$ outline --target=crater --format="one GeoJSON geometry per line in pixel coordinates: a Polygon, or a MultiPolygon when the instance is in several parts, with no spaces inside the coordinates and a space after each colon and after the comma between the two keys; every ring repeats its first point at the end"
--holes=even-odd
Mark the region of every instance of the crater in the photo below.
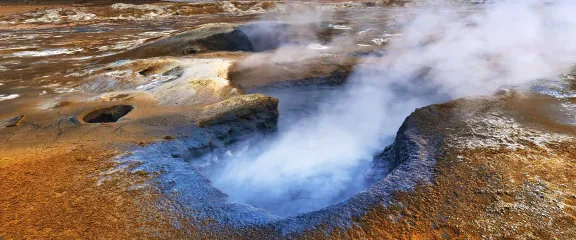
{"type": "MultiPolygon", "coordinates": [[[[156,180],[163,192],[175,195],[174,201],[183,206],[183,213],[200,220],[196,224],[203,225],[203,219],[212,219],[214,226],[253,227],[273,226],[284,234],[296,233],[321,225],[332,227],[346,227],[353,217],[361,216],[378,204],[386,204],[394,191],[411,189],[417,183],[430,181],[435,160],[437,145],[441,141],[435,132],[420,128],[419,124],[437,121],[439,114],[432,108],[418,110],[405,120],[399,131],[396,126],[391,132],[378,132],[371,136],[371,129],[358,128],[358,118],[342,118],[339,109],[360,104],[343,101],[351,86],[337,76],[330,76],[330,79],[319,79],[308,85],[298,80],[245,89],[246,93],[264,94],[278,99],[278,108],[273,118],[263,112],[253,113],[254,119],[235,121],[216,122],[198,129],[195,136],[160,142],[148,145],[117,161],[124,166],[139,163],[132,171],[142,170],[163,172],[156,180]],[[260,125],[263,121],[274,122],[268,131],[261,131],[260,125]],[[373,143],[370,148],[359,148],[368,142],[373,143]],[[333,131],[336,125],[347,127],[333,131]],[[357,138],[357,133],[367,137],[357,138]]],[[[355,106],[352,111],[360,109],[355,106]]]]}
{"type": "MultiPolygon", "coordinates": [[[[331,144],[341,144],[324,138],[322,131],[314,131],[306,122],[315,121],[320,111],[330,105],[344,93],[345,89],[344,85],[320,84],[310,84],[300,85],[291,83],[275,84],[265,87],[246,89],[250,93],[260,93],[279,99],[279,114],[277,130],[273,135],[257,136],[224,148],[208,148],[191,151],[185,159],[197,168],[202,174],[213,182],[214,186],[228,195],[232,201],[247,204],[257,208],[264,209],[276,216],[287,217],[318,210],[346,200],[366,189],[373,183],[370,178],[372,158],[360,156],[356,159],[350,158],[340,158],[331,153],[331,144]],[[326,145],[312,149],[307,145],[307,141],[324,141],[326,145]],[[318,152],[315,165],[308,156],[311,152],[318,152]],[[303,170],[299,166],[311,166],[303,170]],[[306,134],[309,129],[315,134],[306,134]],[[326,163],[324,167],[319,164],[326,163]]],[[[393,136],[389,137],[384,144],[390,144],[393,136]]],[[[389,169],[380,169],[379,172],[387,173],[389,169]]]]}
{"type": "Polygon", "coordinates": [[[117,105],[109,107],[97,109],[92,111],[85,115],[82,119],[85,123],[107,123],[116,122],[126,115],[134,109],[134,107],[130,105],[117,105]]]}

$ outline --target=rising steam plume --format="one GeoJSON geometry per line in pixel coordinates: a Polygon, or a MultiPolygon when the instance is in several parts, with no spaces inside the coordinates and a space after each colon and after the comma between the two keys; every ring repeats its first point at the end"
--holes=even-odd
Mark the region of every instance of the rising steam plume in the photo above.
{"type": "MultiPolygon", "coordinates": [[[[221,170],[212,173],[211,178],[215,184],[235,200],[264,207],[279,215],[289,215],[318,209],[342,200],[366,188],[365,178],[373,155],[383,149],[388,138],[393,136],[405,117],[418,107],[454,98],[491,93],[502,86],[520,84],[537,79],[553,77],[571,67],[576,58],[576,2],[571,0],[546,1],[526,0],[496,1],[483,5],[454,4],[418,5],[385,13],[394,15],[402,36],[391,40],[386,55],[379,60],[359,65],[340,93],[326,98],[315,115],[299,120],[280,132],[275,138],[260,146],[254,146],[252,151],[237,152],[221,170]]],[[[302,16],[294,12],[287,21],[321,17],[325,21],[330,20],[325,13],[302,16]]],[[[290,57],[280,50],[277,58],[290,57]]],[[[315,54],[311,49],[307,54],[315,54]]]]}

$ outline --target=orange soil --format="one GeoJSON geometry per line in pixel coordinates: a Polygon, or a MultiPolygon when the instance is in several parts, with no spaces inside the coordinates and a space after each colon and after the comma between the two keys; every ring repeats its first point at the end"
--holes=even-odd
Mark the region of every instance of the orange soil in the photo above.
{"type": "Polygon", "coordinates": [[[111,239],[148,238],[165,234],[165,229],[170,229],[169,224],[162,216],[144,203],[154,201],[157,196],[145,190],[126,191],[127,183],[142,181],[138,176],[128,176],[124,179],[107,180],[98,186],[99,173],[115,165],[109,159],[118,153],[114,148],[101,146],[63,145],[54,144],[12,149],[1,149],[2,155],[0,159],[0,214],[0,239],[111,239]]]}

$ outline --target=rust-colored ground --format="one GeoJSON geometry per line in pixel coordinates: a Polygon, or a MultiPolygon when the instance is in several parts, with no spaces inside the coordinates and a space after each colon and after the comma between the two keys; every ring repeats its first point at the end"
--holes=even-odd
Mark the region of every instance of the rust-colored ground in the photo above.
{"type": "Polygon", "coordinates": [[[0,162],[0,213],[0,236],[7,239],[109,239],[149,237],[157,229],[166,223],[155,218],[135,203],[135,198],[148,199],[155,198],[147,193],[138,190],[127,192],[123,182],[106,182],[97,186],[99,178],[98,173],[112,166],[109,158],[118,153],[113,148],[92,146],[48,144],[43,146],[25,147],[14,149],[1,149],[2,155],[0,162]]]}
{"type": "Polygon", "coordinates": [[[575,177],[574,173],[576,148],[570,144],[553,145],[554,153],[546,154],[536,150],[518,151],[497,150],[493,151],[472,151],[460,156],[465,160],[459,161],[457,156],[449,155],[441,159],[437,168],[438,172],[433,185],[418,187],[414,193],[399,193],[396,198],[399,202],[387,208],[378,207],[365,217],[358,220],[360,226],[347,231],[347,236],[353,238],[420,239],[479,239],[489,236],[500,238],[556,239],[574,239],[576,235],[575,194],[571,191],[576,187],[571,180],[575,177]],[[562,208],[560,202],[566,204],[562,208]]]}

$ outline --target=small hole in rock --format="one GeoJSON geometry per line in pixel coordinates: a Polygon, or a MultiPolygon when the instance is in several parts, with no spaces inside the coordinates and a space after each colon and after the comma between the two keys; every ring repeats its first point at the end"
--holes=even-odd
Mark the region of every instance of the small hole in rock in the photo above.
{"type": "Polygon", "coordinates": [[[89,123],[104,123],[117,122],[118,120],[126,115],[134,109],[134,107],[129,105],[118,105],[110,107],[99,109],[93,111],[89,113],[83,118],[84,122],[89,123]]]}
{"type": "Polygon", "coordinates": [[[138,72],[140,75],[147,76],[151,75],[155,71],[154,67],[149,67],[143,70],[138,72]]]}

